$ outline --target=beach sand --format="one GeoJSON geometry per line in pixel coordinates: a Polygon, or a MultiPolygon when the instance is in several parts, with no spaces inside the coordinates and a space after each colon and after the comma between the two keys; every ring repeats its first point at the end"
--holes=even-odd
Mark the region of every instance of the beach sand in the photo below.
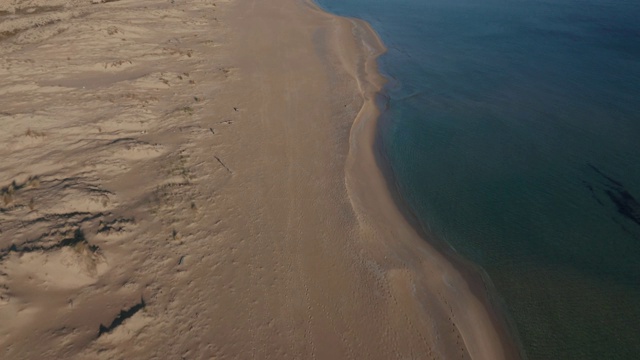
{"type": "Polygon", "coordinates": [[[376,72],[375,57],[385,49],[365,22],[330,15],[302,0],[166,1],[29,0],[0,2],[0,183],[0,359],[497,359],[517,358],[517,349],[507,334],[500,315],[489,306],[480,276],[428,244],[398,208],[374,151],[377,110],[374,97],[385,81],[376,72]]]}

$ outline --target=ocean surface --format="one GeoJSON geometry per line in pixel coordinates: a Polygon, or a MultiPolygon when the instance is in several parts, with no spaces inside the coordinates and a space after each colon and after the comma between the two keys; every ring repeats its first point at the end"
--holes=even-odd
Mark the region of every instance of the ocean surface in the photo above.
{"type": "Polygon", "coordinates": [[[390,99],[380,125],[383,148],[388,157],[401,195],[426,229],[487,272],[495,288],[495,297],[514,325],[514,332],[527,359],[640,359],[640,0],[317,0],[321,6],[331,12],[368,20],[390,49],[379,61],[382,72],[392,80],[384,91],[390,99]]]}

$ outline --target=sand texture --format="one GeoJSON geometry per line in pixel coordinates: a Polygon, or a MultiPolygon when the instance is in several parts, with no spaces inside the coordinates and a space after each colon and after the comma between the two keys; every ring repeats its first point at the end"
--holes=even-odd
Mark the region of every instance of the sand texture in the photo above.
{"type": "Polygon", "coordinates": [[[384,82],[375,70],[375,57],[385,49],[365,23],[324,13],[311,4],[298,0],[172,0],[81,1],[77,0],[0,0],[0,238],[0,359],[513,359],[518,354],[484,295],[482,283],[426,243],[398,209],[373,152],[377,111],[373,98],[384,82]]]}

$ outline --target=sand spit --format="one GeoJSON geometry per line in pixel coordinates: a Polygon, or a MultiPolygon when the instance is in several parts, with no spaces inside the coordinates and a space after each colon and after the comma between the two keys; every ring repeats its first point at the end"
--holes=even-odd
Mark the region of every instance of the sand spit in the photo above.
{"type": "Polygon", "coordinates": [[[0,358],[7,359],[312,359],[464,359],[513,358],[487,310],[452,265],[420,239],[394,205],[371,151],[377,113],[372,98],[383,82],[375,73],[373,58],[383,49],[365,23],[329,15],[302,1],[121,0],[117,1],[32,0],[0,2],[0,192],[0,358]]]}

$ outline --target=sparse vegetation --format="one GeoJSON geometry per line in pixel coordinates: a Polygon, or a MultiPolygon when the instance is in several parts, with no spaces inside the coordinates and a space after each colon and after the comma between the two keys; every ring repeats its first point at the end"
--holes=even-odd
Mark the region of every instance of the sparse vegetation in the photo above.
{"type": "Polygon", "coordinates": [[[98,333],[97,337],[99,337],[106,333],[110,333],[114,329],[122,324],[126,320],[130,318],[134,315],[141,310],[144,310],[146,304],[143,298],[141,298],[140,302],[136,304],[130,308],[126,310],[121,310],[119,314],[114,318],[110,325],[106,326],[102,324],[100,325],[98,333]]]}
{"type": "MultiPolygon", "coordinates": [[[[40,181],[38,176],[30,176],[23,184],[19,184],[14,180],[8,185],[2,188],[0,192],[2,195],[3,202],[5,206],[10,204],[15,201],[16,193],[20,190],[24,188],[38,188],[40,185],[40,181]]],[[[29,206],[31,209],[33,200],[32,198],[29,206]]]]}
{"type": "Polygon", "coordinates": [[[26,187],[33,188],[38,188],[40,185],[40,180],[38,176],[31,176],[26,182],[24,186],[26,187]]]}
{"type": "Polygon", "coordinates": [[[12,203],[14,199],[12,194],[7,193],[3,193],[3,201],[5,206],[6,206],[12,203]]]}
{"type": "Polygon", "coordinates": [[[39,137],[43,137],[46,135],[42,132],[35,131],[30,128],[29,127],[25,133],[25,136],[35,138],[39,137]]]}
{"type": "Polygon", "coordinates": [[[13,182],[7,186],[2,189],[2,196],[5,207],[6,206],[10,204],[14,201],[14,196],[16,189],[17,185],[16,185],[15,181],[13,182]]]}
{"type": "MultiPolygon", "coordinates": [[[[109,67],[119,67],[125,64],[132,64],[134,63],[130,60],[118,60],[110,63],[105,63],[105,69],[109,67]]],[[[166,84],[168,84],[168,80],[166,80],[166,84]]],[[[164,83],[164,79],[160,79],[163,80],[164,83]]]]}
{"type": "Polygon", "coordinates": [[[106,29],[108,35],[112,35],[120,33],[120,30],[115,26],[111,26],[106,29]]]}

